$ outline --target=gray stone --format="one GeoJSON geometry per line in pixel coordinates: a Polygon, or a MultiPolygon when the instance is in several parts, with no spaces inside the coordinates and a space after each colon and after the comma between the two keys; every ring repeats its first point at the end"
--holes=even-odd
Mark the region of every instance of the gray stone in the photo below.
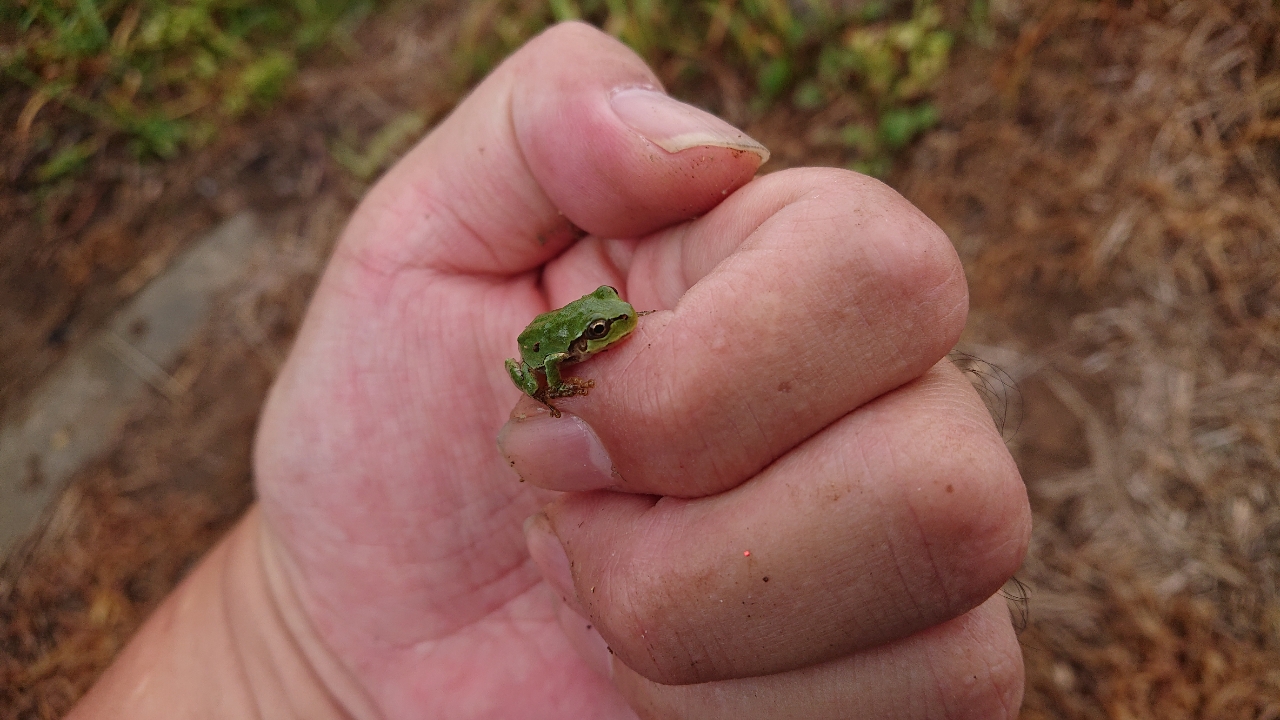
{"type": "Polygon", "coordinates": [[[244,278],[255,245],[263,239],[254,216],[244,212],[226,221],[179,258],[169,269],[148,285],[83,346],[65,359],[18,411],[23,414],[4,418],[0,431],[0,559],[7,557],[26,537],[75,471],[107,449],[132,405],[150,389],[171,396],[183,392],[167,370],[208,319],[214,296],[244,278]]]}

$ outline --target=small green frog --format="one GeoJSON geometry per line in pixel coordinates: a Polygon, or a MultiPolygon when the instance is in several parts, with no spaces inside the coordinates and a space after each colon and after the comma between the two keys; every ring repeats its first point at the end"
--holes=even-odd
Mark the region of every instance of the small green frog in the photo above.
{"type": "Polygon", "coordinates": [[[555,310],[537,316],[517,337],[522,362],[507,358],[505,366],[514,383],[525,393],[549,407],[554,417],[561,417],[560,411],[550,403],[550,399],[588,394],[595,381],[576,378],[561,378],[561,365],[579,362],[610,347],[625,337],[637,326],[637,313],[630,304],[620,299],[616,290],[609,286],[600,286],[594,292],[555,310]]]}

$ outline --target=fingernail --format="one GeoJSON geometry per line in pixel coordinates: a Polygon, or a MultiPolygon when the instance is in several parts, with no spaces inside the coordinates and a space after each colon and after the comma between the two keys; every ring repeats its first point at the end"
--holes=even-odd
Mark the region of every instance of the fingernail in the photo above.
{"type": "Polygon", "coordinates": [[[519,474],[521,480],[546,489],[569,492],[594,490],[615,487],[620,480],[607,452],[592,428],[580,418],[564,412],[562,418],[554,418],[547,414],[512,417],[500,430],[497,440],[499,448],[511,467],[519,474]]]}
{"type": "Polygon", "coordinates": [[[749,152],[757,155],[762,165],[771,155],[763,145],[723,120],[707,112],[674,99],[664,93],[644,88],[627,88],[614,93],[611,100],[613,110],[623,122],[666,151],[672,153],[696,147],[721,147],[749,152]]]}
{"type": "Polygon", "coordinates": [[[566,604],[557,602],[559,620],[566,637],[585,663],[604,678],[609,679],[613,678],[612,654],[607,643],[596,628],[593,622],[569,608],[566,604]]]}
{"type": "Polygon", "coordinates": [[[524,531],[527,547],[531,557],[552,589],[570,609],[582,616],[586,615],[577,598],[570,563],[558,538],[554,533],[548,517],[543,513],[539,513],[525,520],[524,531]]]}

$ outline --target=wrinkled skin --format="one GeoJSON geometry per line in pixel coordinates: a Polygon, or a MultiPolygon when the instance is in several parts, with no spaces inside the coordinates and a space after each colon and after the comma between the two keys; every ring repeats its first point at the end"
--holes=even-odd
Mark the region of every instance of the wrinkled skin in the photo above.
{"type": "Polygon", "coordinates": [[[609,106],[614,89],[658,86],[639,58],[596,30],[572,24],[548,31],[506,62],[371,191],[346,229],[262,419],[255,457],[266,551],[274,556],[318,638],[383,717],[514,718],[1015,717],[1022,687],[1021,657],[998,591],[1025,552],[1030,517],[1017,472],[972,389],[944,359],[963,327],[968,302],[963,274],[947,237],[898,195],[875,180],[838,170],[791,170],[752,180],[761,157],[737,148],[707,145],[669,152],[619,119],[609,106]],[[502,367],[529,318],[579,297],[600,284],[614,285],[638,308],[653,309],[627,341],[580,366],[601,381],[589,396],[564,400],[559,421],[525,405],[497,448],[494,441],[521,395],[502,367]],[[563,543],[573,570],[557,575],[549,537],[563,543]],[[603,452],[602,480],[573,475],[603,452]]]}

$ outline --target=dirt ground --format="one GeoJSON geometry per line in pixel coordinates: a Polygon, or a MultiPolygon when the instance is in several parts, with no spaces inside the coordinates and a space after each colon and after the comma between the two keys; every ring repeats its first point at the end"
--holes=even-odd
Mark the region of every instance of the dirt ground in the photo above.
{"type": "MultiPolygon", "coordinates": [[[[1157,2],[991,0],[994,42],[961,44],[939,101],[943,122],[908,155],[890,182],[945,228],[967,263],[974,311],[958,359],[986,390],[1029,487],[1036,519],[1031,552],[1013,587],[1029,678],[1022,718],[1280,719],[1280,234],[1280,18],[1266,0],[1157,2]]],[[[179,163],[144,166],[123,159],[94,170],[93,180],[43,202],[16,186],[0,192],[0,409],[18,408],[50,367],[203,231],[240,208],[257,209],[272,234],[248,285],[228,296],[180,366],[196,379],[177,400],[156,395],[135,407],[115,449],[80,473],[46,518],[43,531],[0,571],[0,718],[58,718],[82,693],[160,599],[251,501],[248,450],[258,405],[285,353],[337,230],[363,190],[326,150],[335,136],[364,137],[410,109],[436,119],[458,98],[445,82],[423,75],[448,48],[452,20],[443,11],[416,9],[374,18],[361,32],[361,55],[304,71],[297,91],[271,116],[231,129],[215,145],[179,163]]],[[[814,141],[822,121],[778,111],[747,128],[776,153],[767,170],[832,160],[814,141]]],[[[1,136],[10,179],[21,164],[22,137],[1,136]]],[[[5,128],[21,113],[22,98],[0,97],[5,128]]]]}

